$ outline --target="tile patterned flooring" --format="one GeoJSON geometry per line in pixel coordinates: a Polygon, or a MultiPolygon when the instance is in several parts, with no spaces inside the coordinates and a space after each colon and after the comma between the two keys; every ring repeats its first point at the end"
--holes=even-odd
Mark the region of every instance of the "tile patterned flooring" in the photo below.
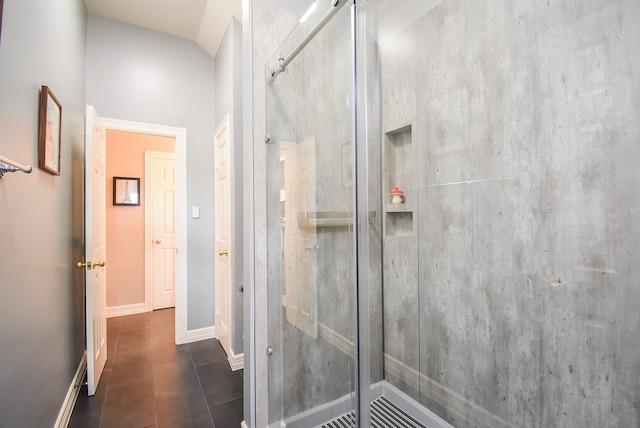
{"type": "Polygon", "coordinates": [[[82,387],[71,417],[69,428],[228,428],[239,428],[243,418],[243,386],[242,371],[231,372],[225,352],[217,340],[211,339],[178,346],[174,342],[174,309],[165,309],[148,313],[112,318],[108,319],[107,330],[108,359],[95,396],[88,398],[86,386],[82,387]]]}

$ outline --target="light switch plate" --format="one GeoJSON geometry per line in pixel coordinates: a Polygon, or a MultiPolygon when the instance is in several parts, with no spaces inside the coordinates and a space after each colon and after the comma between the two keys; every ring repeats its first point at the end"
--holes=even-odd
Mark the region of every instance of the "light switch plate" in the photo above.
{"type": "Polygon", "coordinates": [[[198,206],[192,206],[192,218],[196,219],[200,218],[200,207],[198,206]]]}

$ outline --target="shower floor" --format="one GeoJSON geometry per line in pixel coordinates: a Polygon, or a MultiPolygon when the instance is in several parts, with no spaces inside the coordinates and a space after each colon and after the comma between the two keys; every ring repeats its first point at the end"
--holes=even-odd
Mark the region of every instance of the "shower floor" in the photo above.
{"type": "MultiPolygon", "coordinates": [[[[454,428],[451,425],[398,389],[387,382],[383,381],[371,386],[371,428],[454,428]]],[[[329,403],[325,404],[275,424],[270,424],[269,427],[304,428],[312,427],[319,428],[350,428],[355,427],[355,417],[352,404],[354,396],[348,395],[329,403]]]]}
{"type": "MultiPolygon", "coordinates": [[[[378,428],[401,427],[406,428],[430,428],[416,420],[386,398],[384,396],[380,396],[371,403],[371,428],[378,428]]],[[[321,425],[320,428],[346,428],[355,427],[355,415],[353,411],[321,425]]]]}

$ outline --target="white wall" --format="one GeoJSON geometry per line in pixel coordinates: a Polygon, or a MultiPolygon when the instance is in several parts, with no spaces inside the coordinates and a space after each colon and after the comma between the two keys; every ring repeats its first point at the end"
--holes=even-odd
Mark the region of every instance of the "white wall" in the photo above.
{"type": "Polygon", "coordinates": [[[213,59],[201,48],[193,42],[89,14],[87,34],[87,102],[95,106],[99,114],[105,117],[187,128],[187,207],[180,207],[188,211],[188,330],[212,326],[214,322],[214,283],[213,162],[214,102],[215,65],[213,59]],[[190,207],[194,205],[200,206],[201,218],[192,220],[190,207]]]}
{"type": "Polygon", "coordinates": [[[31,174],[11,173],[0,180],[0,427],[53,427],[84,350],[84,293],[82,272],[74,268],[74,263],[82,258],[83,220],[83,182],[86,24],[86,12],[82,0],[22,0],[5,2],[0,41],[0,154],[36,168],[31,174]],[[62,105],[61,176],[55,176],[37,169],[38,103],[41,84],[49,86],[62,105]]]}

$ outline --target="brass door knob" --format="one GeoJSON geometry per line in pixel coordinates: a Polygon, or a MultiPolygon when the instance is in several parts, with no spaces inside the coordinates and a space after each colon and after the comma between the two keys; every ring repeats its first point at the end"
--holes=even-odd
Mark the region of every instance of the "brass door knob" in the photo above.
{"type": "Polygon", "coordinates": [[[80,261],[76,263],[76,267],[77,269],[81,269],[86,268],[87,270],[91,270],[92,268],[92,262],[84,262],[80,261]]]}
{"type": "Polygon", "coordinates": [[[101,262],[94,263],[93,265],[94,269],[96,267],[103,267],[107,264],[106,263],[105,261],[99,261],[101,262]]]}
{"type": "Polygon", "coordinates": [[[219,256],[228,256],[229,253],[228,250],[221,250],[223,251],[219,251],[219,256]]]}
{"type": "Polygon", "coordinates": [[[161,239],[155,239],[154,242],[154,244],[160,244],[162,242],[161,239]]]}

